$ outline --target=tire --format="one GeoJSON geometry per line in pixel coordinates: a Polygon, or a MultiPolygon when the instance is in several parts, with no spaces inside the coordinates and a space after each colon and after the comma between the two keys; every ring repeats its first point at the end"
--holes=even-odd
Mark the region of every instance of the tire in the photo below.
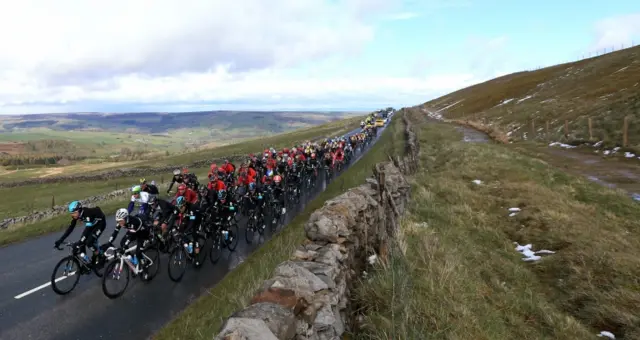
{"type": "Polygon", "coordinates": [[[229,236],[227,237],[231,238],[231,241],[227,240],[226,239],[227,244],[227,248],[231,251],[235,250],[239,242],[239,229],[237,223],[231,223],[228,228],[229,236]]]}
{"type": "Polygon", "coordinates": [[[221,234],[217,232],[213,235],[213,240],[209,255],[211,263],[215,265],[219,260],[221,258],[223,246],[221,240],[221,234]]]}
{"type": "Polygon", "coordinates": [[[80,274],[81,266],[79,262],[75,256],[69,256],[65,257],[58,262],[54,268],[53,272],[51,276],[51,285],[54,292],[60,295],[65,295],[69,293],[76,287],[78,283],[80,278],[80,274]],[[63,279],[57,279],[56,274],[58,270],[61,266],[67,266],[70,264],[74,265],[77,269],[73,271],[72,279],[73,283],[70,289],[66,290],[61,289],[58,285],[58,282],[65,280],[70,276],[67,276],[63,279]]]}
{"type": "Polygon", "coordinates": [[[259,235],[264,235],[265,228],[262,227],[265,226],[266,228],[264,218],[261,213],[260,216],[261,217],[256,217],[256,222],[255,224],[259,235]]]}
{"type": "MultiPolygon", "coordinates": [[[[156,246],[144,250],[143,254],[147,257],[151,259],[152,264],[147,267],[146,278],[143,274],[142,279],[144,281],[151,281],[158,274],[160,267],[160,253],[156,246]]],[[[145,258],[146,261],[150,260],[145,258]]]]}
{"type": "Polygon", "coordinates": [[[256,222],[255,224],[255,213],[251,215],[250,215],[245,228],[245,237],[247,244],[251,244],[253,241],[256,222]]]}
{"type": "Polygon", "coordinates": [[[206,239],[203,235],[197,234],[195,238],[194,247],[194,266],[197,268],[201,268],[205,261],[206,255],[206,239]],[[195,253],[195,249],[199,249],[198,250],[197,256],[195,253]]]}
{"type": "Polygon", "coordinates": [[[172,281],[177,282],[181,281],[186,271],[187,264],[188,258],[186,252],[182,246],[177,246],[171,253],[169,259],[168,266],[168,270],[169,276],[172,281]],[[172,270],[172,264],[177,264],[177,268],[172,270]]]}
{"type": "Polygon", "coordinates": [[[106,267],[106,258],[104,254],[100,254],[98,258],[98,262],[93,267],[93,272],[100,278],[102,278],[104,274],[106,267]]]}
{"type": "Polygon", "coordinates": [[[121,263],[121,259],[117,258],[109,262],[105,267],[105,274],[102,278],[102,288],[103,292],[108,298],[113,299],[120,297],[125,292],[130,280],[130,268],[126,263],[122,262],[123,265],[120,269],[119,267],[121,263]],[[112,271],[121,269],[121,274],[119,272],[119,279],[124,279],[126,282],[123,289],[115,292],[111,292],[107,287],[106,282],[109,279],[113,277],[112,271]]]}

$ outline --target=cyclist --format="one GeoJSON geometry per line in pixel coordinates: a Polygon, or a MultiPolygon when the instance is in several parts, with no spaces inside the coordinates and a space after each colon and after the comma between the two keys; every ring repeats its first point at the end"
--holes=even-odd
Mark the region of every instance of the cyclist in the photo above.
{"type": "Polygon", "coordinates": [[[67,229],[61,237],[55,243],[55,248],[61,250],[60,246],[64,241],[74,230],[78,220],[83,221],[85,228],[80,239],[74,246],[80,251],[85,260],[89,260],[85,252],[87,244],[92,251],[93,255],[90,263],[95,265],[100,247],[98,245],[98,239],[106,227],[105,216],[101,209],[97,206],[93,208],[84,208],[79,201],[74,201],[69,204],[68,209],[72,219],[67,229]]]}
{"type": "Polygon", "coordinates": [[[131,189],[132,195],[127,209],[130,214],[133,211],[136,203],[140,203],[138,215],[145,215],[148,211],[149,193],[142,191],[141,186],[135,186],[131,189]]]}
{"type": "Polygon", "coordinates": [[[169,186],[166,192],[168,194],[169,194],[174,184],[174,183],[178,183],[179,185],[184,183],[184,178],[179,169],[175,169],[173,172],[173,176],[172,181],[169,186]]]}
{"type": "Polygon", "coordinates": [[[183,183],[178,186],[178,189],[175,198],[182,196],[187,199],[188,203],[194,204],[198,201],[198,197],[197,193],[192,190],[193,189],[187,187],[187,185],[183,183]]]}
{"type": "Polygon", "coordinates": [[[144,263],[145,263],[142,253],[144,242],[149,239],[150,234],[148,229],[140,218],[136,216],[130,216],[127,209],[122,208],[117,210],[115,215],[116,225],[114,230],[108,242],[111,246],[122,227],[126,227],[126,233],[120,241],[120,247],[126,250],[132,242],[136,241],[136,249],[132,261],[133,265],[137,265],[139,260],[144,273],[146,275],[144,263]]]}
{"type": "Polygon", "coordinates": [[[150,197],[157,196],[159,195],[159,191],[156,185],[155,186],[155,181],[152,181],[149,185],[146,180],[147,179],[142,178],[141,180],[140,178],[140,185],[143,192],[147,192],[148,193],[150,197]]]}

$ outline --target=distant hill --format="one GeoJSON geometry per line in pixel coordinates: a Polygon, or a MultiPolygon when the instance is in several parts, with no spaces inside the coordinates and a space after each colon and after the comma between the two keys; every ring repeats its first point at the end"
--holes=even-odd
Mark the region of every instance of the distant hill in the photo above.
{"type": "Polygon", "coordinates": [[[349,113],[339,112],[267,112],[245,111],[205,111],[199,112],[162,113],[154,112],[123,113],[119,114],[107,113],[82,113],[11,115],[3,116],[0,125],[0,133],[15,132],[20,132],[26,129],[43,128],[61,131],[78,130],[87,130],[121,132],[136,132],[148,134],[162,134],[174,129],[211,128],[234,129],[252,128],[259,126],[274,133],[282,132],[290,129],[292,125],[304,126],[320,124],[345,117],[349,113]]]}

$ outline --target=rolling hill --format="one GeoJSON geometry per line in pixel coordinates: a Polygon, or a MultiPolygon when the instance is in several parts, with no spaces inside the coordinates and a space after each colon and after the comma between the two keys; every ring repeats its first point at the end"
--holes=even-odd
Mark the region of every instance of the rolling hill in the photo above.
{"type": "Polygon", "coordinates": [[[496,127],[510,135],[513,139],[578,140],[600,140],[610,144],[622,144],[623,119],[628,116],[629,146],[640,146],[640,47],[636,46],[600,56],[532,71],[518,72],[484,82],[449,94],[420,105],[424,109],[448,119],[458,119],[476,121],[496,127]],[[592,131],[589,135],[589,119],[591,119],[592,131]],[[565,136],[565,119],[569,133],[565,136]]]}

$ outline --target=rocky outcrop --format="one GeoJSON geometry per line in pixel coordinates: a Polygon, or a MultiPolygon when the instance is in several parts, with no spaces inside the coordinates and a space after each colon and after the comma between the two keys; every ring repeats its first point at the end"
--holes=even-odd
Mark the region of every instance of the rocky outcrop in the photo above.
{"type": "Polygon", "coordinates": [[[406,154],[404,158],[377,164],[374,168],[374,178],[369,178],[366,183],[326,202],[323,207],[314,212],[305,225],[306,241],[296,249],[290,260],[281,263],[275,269],[272,278],[266,280],[247,306],[231,315],[225,322],[215,339],[339,339],[351,327],[350,292],[367,262],[372,259],[386,261],[388,240],[394,237],[399,219],[405,208],[410,196],[410,187],[403,174],[416,170],[418,146],[416,137],[408,120],[403,120],[406,127],[406,154]],[[396,161],[404,166],[395,166],[396,161]]]}

